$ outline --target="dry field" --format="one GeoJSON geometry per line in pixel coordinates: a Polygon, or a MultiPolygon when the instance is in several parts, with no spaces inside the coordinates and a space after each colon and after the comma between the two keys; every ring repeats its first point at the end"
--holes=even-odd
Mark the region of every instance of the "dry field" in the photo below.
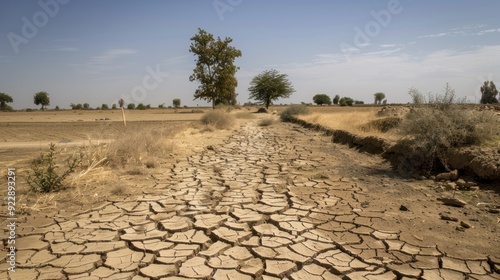
{"type": "MultiPolygon", "coordinates": [[[[497,192],[480,188],[465,192],[452,190],[445,182],[399,178],[381,157],[365,153],[334,143],[322,133],[288,123],[279,123],[277,114],[254,114],[255,108],[231,111],[232,117],[218,111],[210,118],[197,114],[186,114],[157,110],[127,111],[127,128],[123,127],[118,112],[81,111],[1,113],[2,131],[10,131],[0,143],[0,156],[3,169],[0,174],[4,179],[7,166],[16,168],[16,209],[22,219],[23,232],[41,230],[19,241],[28,249],[46,240],[34,240],[52,229],[51,224],[62,219],[73,222],[76,213],[88,223],[80,228],[68,228],[69,233],[85,231],[90,239],[94,231],[107,234],[123,244],[118,251],[98,248],[97,263],[88,268],[83,265],[75,266],[79,273],[97,274],[112,268],[122,278],[118,271],[123,265],[121,255],[144,254],[143,249],[129,245],[164,238],[174,246],[167,250],[176,254],[188,243],[198,248],[188,260],[177,261],[173,274],[200,279],[212,279],[213,273],[223,273],[225,269],[215,271],[224,256],[213,255],[208,262],[201,252],[228,241],[233,252],[248,252],[248,257],[262,260],[249,266],[269,275],[293,274],[293,279],[309,279],[311,275],[299,268],[276,273],[273,269],[281,269],[283,259],[294,267],[297,254],[292,249],[303,255],[304,262],[321,271],[326,269],[313,263],[313,259],[327,266],[330,258],[324,251],[330,248],[348,261],[338,270],[354,279],[359,269],[367,273],[373,273],[395,279],[397,275],[432,275],[441,270],[459,279],[462,273],[498,276],[490,267],[500,266],[498,225],[499,197],[497,192]],[[31,162],[48,142],[56,143],[62,157],[83,152],[83,165],[66,179],[66,189],[45,194],[30,192],[26,180],[31,162]],[[444,196],[452,196],[468,202],[464,207],[451,207],[438,200],[444,196]],[[195,261],[215,267],[198,271],[190,269],[195,261]],[[279,233],[287,243],[272,241],[279,233]],[[377,265],[365,265],[365,261],[377,261],[377,265]],[[178,228],[179,232],[169,232],[170,226],[178,228]],[[382,254],[380,260],[373,259],[374,254],[382,254]],[[227,121],[234,126],[227,126],[219,120],[227,121]],[[271,256],[258,252],[275,252],[271,256]],[[110,120],[94,121],[107,116],[110,120]],[[409,264],[416,264],[418,268],[410,268],[409,264]],[[320,237],[321,242],[310,241],[320,237]],[[34,145],[19,145],[26,142],[34,145]],[[352,263],[355,269],[347,267],[352,263]]],[[[313,114],[306,116],[342,128],[355,127],[374,116],[377,109],[370,107],[311,107],[313,114]]],[[[84,237],[68,234],[61,243],[53,242],[37,252],[49,255],[63,251],[62,258],[84,255],[75,247],[63,247],[84,237]]],[[[158,279],[164,263],[143,263],[131,257],[126,266],[135,267],[133,273],[158,279]]],[[[41,267],[20,268],[27,274],[44,270],[51,261],[43,258],[41,267]]],[[[103,246],[89,239],[81,246],[103,246]]],[[[67,267],[55,267],[53,273],[60,273],[67,267]]],[[[281,111],[286,107],[272,107],[270,111],[281,111]]],[[[325,274],[324,279],[335,279],[334,274],[325,274]]]]}
{"type": "MultiPolygon", "coordinates": [[[[2,167],[16,167],[18,179],[17,200],[24,210],[29,212],[52,211],[59,209],[76,210],[89,208],[113,195],[128,196],[141,191],[142,187],[154,185],[154,177],[161,174],[165,171],[160,171],[162,166],[170,166],[176,159],[195,152],[197,147],[220,142],[222,138],[216,137],[214,132],[205,129],[195,122],[201,118],[202,113],[191,113],[191,109],[152,109],[148,110],[125,110],[127,127],[123,125],[121,110],[59,111],[11,112],[0,112],[0,159],[2,167]],[[86,158],[85,167],[69,177],[66,181],[67,189],[56,193],[41,194],[30,192],[26,180],[31,161],[43,151],[47,150],[50,143],[55,143],[60,154],[57,159],[61,160],[73,154],[83,152],[86,158]],[[151,168],[145,167],[146,162],[151,168]],[[110,162],[104,165],[104,161],[110,162]]],[[[218,134],[225,135],[230,131],[217,131],[218,134]]]]}

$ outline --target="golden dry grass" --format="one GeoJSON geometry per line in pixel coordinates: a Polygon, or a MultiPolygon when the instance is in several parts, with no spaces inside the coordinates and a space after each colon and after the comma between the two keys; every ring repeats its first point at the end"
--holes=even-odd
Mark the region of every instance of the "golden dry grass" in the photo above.
{"type": "Polygon", "coordinates": [[[395,141],[401,137],[390,131],[385,133],[373,127],[369,126],[370,122],[384,118],[377,115],[378,108],[364,108],[364,110],[356,110],[350,111],[346,110],[330,111],[318,113],[313,113],[309,115],[303,115],[297,116],[301,119],[311,123],[318,124],[330,129],[347,131],[354,134],[362,136],[374,136],[386,139],[386,140],[395,141]]]}

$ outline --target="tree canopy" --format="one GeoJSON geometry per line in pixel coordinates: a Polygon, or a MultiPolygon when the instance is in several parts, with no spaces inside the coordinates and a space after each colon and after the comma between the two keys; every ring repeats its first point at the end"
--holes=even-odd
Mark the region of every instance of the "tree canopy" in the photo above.
{"type": "Polygon", "coordinates": [[[488,104],[499,103],[499,101],[496,96],[499,94],[499,91],[497,90],[495,85],[493,81],[485,81],[483,85],[480,90],[482,94],[480,102],[482,104],[488,104]]]}
{"type": "Polygon", "coordinates": [[[333,99],[333,104],[335,104],[335,105],[339,103],[340,97],[337,93],[333,99]]]}
{"type": "Polygon", "coordinates": [[[181,100],[177,98],[175,99],[173,99],[173,105],[175,108],[179,108],[181,105],[181,100]]]}
{"type": "Polygon", "coordinates": [[[382,92],[378,92],[374,94],[375,100],[375,104],[381,104],[383,99],[385,99],[385,94],[382,92]]]}
{"type": "Polygon", "coordinates": [[[200,84],[194,95],[194,99],[202,99],[212,103],[212,107],[220,103],[227,104],[235,103],[236,97],[235,89],[238,83],[235,74],[239,68],[234,65],[235,59],[242,56],[242,52],[234,47],[230,45],[234,39],[226,37],[223,41],[219,36],[216,40],[213,35],[200,28],[197,34],[191,38],[190,52],[197,56],[196,60],[196,66],[193,71],[193,74],[188,78],[192,82],[197,80],[200,84]]]}
{"type": "Polygon", "coordinates": [[[329,96],[325,94],[316,94],[313,98],[314,103],[316,103],[318,105],[324,105],[322,104],[331,105],[332,103],[332,102],[329,96]]]}
{"type": "Polygon", "coordinates": [[[34,95],[34,104],[36,105],[40,105],[42,106],[41,109],[43,111],[45,106],[51,105],[50,104],[50,100],[49,95],[48,93],[44,91],[40,91],[34,95]]]}
{"type": "Polygon", "coordinates": [[[250,98],[259,101],[263,103],[267,109],[272,103],[274,101],[280,98],[285,98],[290,97],[293,92],[296,92],[288,79],[287,74],[281,74],[276,70],[273,69],[264,71],[260,74],[254,77],[250,83],[249,91],[250,93],[250,98]]]}
{"type": "Polygon", "coordinates": [[[7,105],[7,103],[12,103],[13,101],[13,99],[10,95],[0,92],[0,110],[5,110],[10,108],[11,110],[10,106],[7,105]]]}
{"type": "Polygon", "coordinates": [[[339,101],[340,106],[352,106],[354,102],[354,100],[352,98],[348,97],[342,97],[339,101]]]}

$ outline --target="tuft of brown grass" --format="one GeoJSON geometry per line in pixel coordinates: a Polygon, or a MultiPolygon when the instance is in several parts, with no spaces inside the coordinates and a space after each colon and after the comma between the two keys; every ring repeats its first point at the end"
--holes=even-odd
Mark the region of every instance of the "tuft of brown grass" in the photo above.
{"type": "Polygon", "coordinates": [[[275,119],[271,117],[266,117],[268,118],[265,118],[259,121],[258,125],[263,127],[268,126],[270,126],[274,124],[275,123],[275,119]]]}
{"type": "Polygon", "coordinates": [[[160,126],[156,129],[145,129],[127,130],[123,131],[121,136],[109,145],[108,159],[111,166],[120,167],[124,167],[128,165],[142,165],[145,161],[155,157],[163,157],[169,154],[173,151],[174,145],[171,139],[178,131],[178,127],[166,126],[160,126]]]}
{"type": "Polygon", "coordinates": [[[216,109],[208,112],[203,115],[201,119],[201,123],[207,126],[212,126],[218,129],[228,129],[232,127],[235,121],[234,116],[223,110],[216,109]]]}

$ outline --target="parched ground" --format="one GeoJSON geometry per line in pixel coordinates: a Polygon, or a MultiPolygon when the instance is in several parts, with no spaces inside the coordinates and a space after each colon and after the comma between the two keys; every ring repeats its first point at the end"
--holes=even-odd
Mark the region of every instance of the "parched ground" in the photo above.
{"type": "MultiPolygon", "coordinates": [[[[242,120],[242,125],[231,131],[221,132],[219,141],[188,141],[182,145],[193,151],[155,174],[154,179],[136,195],[129,197],[112,197],[101,205],[82,212],[60,211],[23,217],[18,222],[16,245],[18,250],[16,272],[7,274],[6,254],[1,255],[0,279],[305,279],[500,279],[500,244],[498,212],[476,203],[500,204],[498,193],[485,190],[451,193],[436,187],[435,182],[406,180],[395,176],[389,165],[376,156],[361,153],[333,143],[324,135],[290,124],[277,123],[269,127],[259,127],[256,120],[242,120]],[[465,207],[457,208],[443,205],[437,198],[452,194],[469,202],[465,207]],[[443,215],[453,220],[442,220],[443,215]]],[[[0,248],[6,253],[5,243],[0,248]]]]}

